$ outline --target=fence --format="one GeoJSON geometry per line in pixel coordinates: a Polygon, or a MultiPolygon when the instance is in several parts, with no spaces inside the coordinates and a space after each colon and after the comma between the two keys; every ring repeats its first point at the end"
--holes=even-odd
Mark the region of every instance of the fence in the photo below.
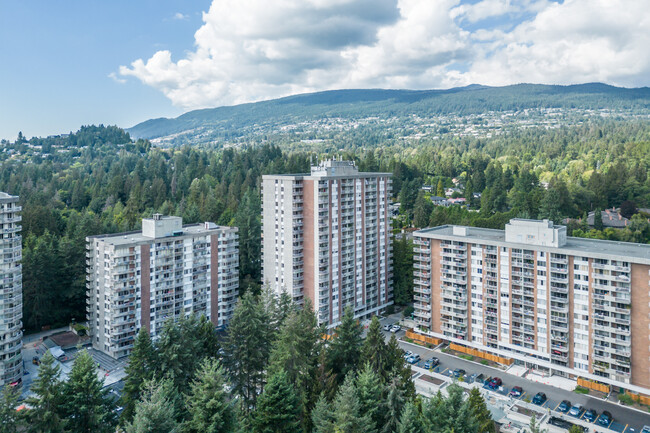
{"type": "Polygon", "coordinates": [[[628,391],[625,392],[629,396],[634,400],[639,403],[646,405],[650,405],[650,396],[643,395],[639,394],[635,394],[628,391]]]}
{"type": "Polygon", "coordinates": [[[577,379],[577,384],[582,387],[602,392],[607,393],[611,390],[609,386],[598,382],[580,378],[577,379]]]}
{"type": "Polygon", "coordinates": [[[510,365],[514,362],[512,358],[507,358],[495,355],[475,349],[463,346],[457,344],[451,343],[449,346],[450,349],[455,351],[474,356],[484,359],[499,363],[499,364],[510,365]]]}
{"type": "Polygon", "coordinates": [[[438,345],[442,343],[442,340],[440,339],[416,333],[412,330],[406,330],[406,337],[413,340],[418,342],[424,344],[438,345]]]}

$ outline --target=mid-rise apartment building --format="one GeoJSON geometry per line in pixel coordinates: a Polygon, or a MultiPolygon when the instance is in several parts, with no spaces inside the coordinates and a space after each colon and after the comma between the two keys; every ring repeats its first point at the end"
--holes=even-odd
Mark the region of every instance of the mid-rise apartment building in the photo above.
{"type": "Polygon", "coordinates": [[[18,204],[18,197],[0,191],[0,386],[21,383],[23,374],[22,351],[22,268],[20,262],[22,257],[21,220],[20,213],[22,209],[18,204]]]}
{"type": "Polygon", "coordinates": [[[547,221],[512,219],[504,230],[451,226],[443,226],[421,230],[414,234],[415,317],[419,330],[442,339],[510,358],[528,366],[555,374],[584,378],[647,394],[650,388],[650,245],[567,237],[566,228],[547,221]]]}
{"type": "Polygon", "coordinates": [[[393,303],[391,225],[389,209],[391,190],[391,173],[360,173],[353,162],[329,160],[311,168],[311,173],[290,175],[263,175],[263,278],[277,293],[288,292],[296,302],[302,303],[305,297],[309,298],[320,322],[334,327],[339,323],[346,306],[352,307],[356,317],[361,318],[376,314],[393,303]]]}
{"type": "Polygon", "coordinates": [[[151,218],[142,220],[142,231],[87,237],[87,316],[94,348],[117,358],[129,355],[136,335],[142,327],[147,329],[154,340],[159,335],[166,321],[193,314],[206,316],[217,327],[225,326],[232,315],[238,295],[238,265],[239,261],[237,228],[218,226],[213,223],[182,225],[182,218],[157,214],[151,218]]]}

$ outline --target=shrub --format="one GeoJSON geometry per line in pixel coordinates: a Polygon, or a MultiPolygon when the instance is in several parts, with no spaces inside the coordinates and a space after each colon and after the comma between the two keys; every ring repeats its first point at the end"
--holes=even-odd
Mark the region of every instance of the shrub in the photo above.
{"type": "Polygon", "coordinates": [[[489,365],[489,361],[485,360],[482,360],[479,362],[483,365],[489,365]]]}
{"type": "Polygon", "coordinates": [[[633,398],[629,395],[624,393],[618,395],[618,399],[622,404],[627,405],[633,405],[635,402],[633,398]]]}
{"type": "Polygon", "coordinates": [[[589,389],[580,386],[576,386],[574,392],[581,394],[587,394],[589,393],[589,389]]]}
{"type": "Polygon", "coordinates": [[[410,317],[412,313],[413,315],[414,309],[414,307],[413,306],[409,306],[405,308],[403,312],[403,317],[410,317]]]}

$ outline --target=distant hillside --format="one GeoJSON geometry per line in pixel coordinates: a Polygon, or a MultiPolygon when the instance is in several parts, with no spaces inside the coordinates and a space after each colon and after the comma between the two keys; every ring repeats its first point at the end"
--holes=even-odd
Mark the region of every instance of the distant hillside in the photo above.
{"type": "Polygon", "coordinates": [[[428,117],[450,114],[463,115],[484,113],[490,111],[502,111],[544,108],[619,109],[646,110],[650,109],[650,88],[620,88],[598,83],[567,86],[522,84],[500,87],[489,87],[478,85],[442,90],[385,90],[379,89],[339,90],[297,95],[260,102],[191,111],[173,119],[162,118],[145,121],[127,130],[133,137],[150,139],[180,135],[186,142],[195,143],[208,142],[216,138],[227,140],[231,136],[241,136],[254,132],[263,132],[284,125],[324,118],[338,118],[355,119],[371,117],[388,118],[415,115],[428,117]]]}

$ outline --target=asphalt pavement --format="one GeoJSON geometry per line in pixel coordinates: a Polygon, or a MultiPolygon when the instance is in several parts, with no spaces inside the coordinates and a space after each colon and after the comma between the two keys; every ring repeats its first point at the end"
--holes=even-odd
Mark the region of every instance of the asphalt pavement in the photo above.
{"type": "MultiPolygon", "coordinates": [[[[614,422],[610,427],[614,431],[629,433],[639,432],[644,425],[650,425],[650,413],[645,413],[611,402],[585,395],[539,383],[530,381],[524,378],[506,373],[502,370],[480,364],[417,345],[400,341],[400,345],[403,349],[419,354],[421,358],[420,367],[430,356],[440,359],[439,372],[448,375],[450,371],[459,368],[465,370],[467,376],[476,373],[482,374],[487,377],[498,377],[502,379],[504,392],[508,392],[513,386],[521,386],[525,392],[521,399],[532,398],[537,392],[544,392],[549,400],[543,406],[551,410],[555,410],[562,400],[567,400],[574,404],[579,403],[583,405],[585,409],[595,409],[599,415],[605,410],[610,412],[614,418],[614,422]]],[[[397,314],[381,320],[382,325],[395,323],[400,318],[397,314]]],[[[404,329],[396,333],[398,338],[405,334],[404,329]]],[[[390,338],[391,332],[384,332],[386,336],[390,338]]],[[[568,415],[563,415],[567,420],[572,418],[568,415]]]]}

